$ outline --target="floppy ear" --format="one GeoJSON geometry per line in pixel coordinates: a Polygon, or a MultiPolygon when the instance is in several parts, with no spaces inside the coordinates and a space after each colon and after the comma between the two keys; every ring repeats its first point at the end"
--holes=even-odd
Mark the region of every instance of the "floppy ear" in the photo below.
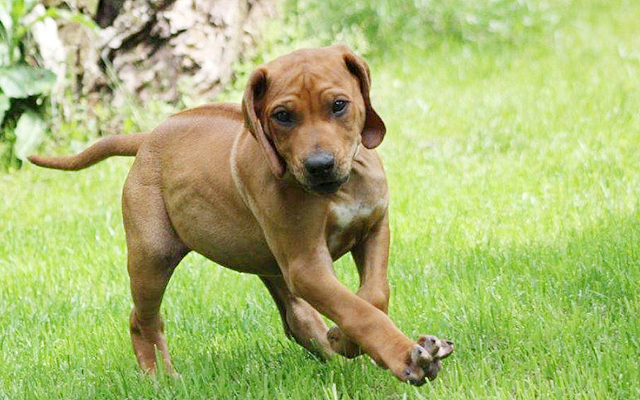
{"type": "Polygon", "coordinates": [[[369,95],[370,89],[370,72],[367,63],[361,58],[357,56],[344,47],[344,60],[349,71],[359,80],[361,93],[365,104],[366,112],[366,117],[362,133],[362,144],[367,148],[372,149],[378,146],[382,141],[386,132],[386,128],[384,123],[380,117],[372,107],[369,95]]]}
{"type": "Polygon", "coordinates": [[[266,70],[263,68],[259,68],[252,74],[246,87],[242,103],[242,108],[246,127],[255,138],[263,149],[271,170],[274,175],[279,178],[283,176],[285,172],[285,164],[276,151],[273,143],[265,134],[261,122],[263,99],[266,93],[267,87],[267,81],[266,70]]]}

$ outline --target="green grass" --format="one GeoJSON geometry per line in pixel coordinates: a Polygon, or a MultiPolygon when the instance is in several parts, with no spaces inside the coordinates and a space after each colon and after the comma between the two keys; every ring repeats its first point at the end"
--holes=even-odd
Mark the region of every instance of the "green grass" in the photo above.
{"type": "MultiPolygon", "coordinates": [[[[126,328],[130,303],[119,202],[120,190],[131,160],[110,160],[79,174],[28,168],[0,178],[0,399],[236,398],[243,399],[469,399],[486,398],[631,399],[640,398],[640,295],[640,3],[592,0],[556,7],[562,21],[551,35],[538,35],[519,45],[468,45],[448,41],[428,50],[407,49],[405,58],[374,63],[374,101],[388,126],[388,135],[381,147],[392,191],[391,316],[410,337],[429,332],[455,341],[458,347],[435,381],[420,388],[403,385],[365,359],[320,363],[284,337],[275,306],[257,278],[225,270],[195,255],[188,256],[172,279],[163,306],[174,363],[183,376],[182,381],[144,379],[137,369],[126,328]]],[[[347,256],[336,265],[339,276],[353,288],[358,280],[347,256]]]]}

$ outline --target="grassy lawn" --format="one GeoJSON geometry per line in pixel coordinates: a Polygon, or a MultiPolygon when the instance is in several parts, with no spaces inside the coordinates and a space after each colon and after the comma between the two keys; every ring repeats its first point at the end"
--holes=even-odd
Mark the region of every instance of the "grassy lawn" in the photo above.
{"type": "MultiPolygon", "coordinates": [[[[411,338],[427,332],[454,340],[458,347],[435,381],[418,389],[398,382],[388,372],[374,367],[367,358],[320,363],[284,337],[275,305],[257,278],[225,270],[194,254],[185,259],[172,278],[163,306],[174,363],[184,379],[145,380],[137,368],[128,333],[129,296],[125,245],[120,212],[120,193],[131,159],[113,159],[76,174],[28,167],[0,179],[0,399],[172,399],[176,398],[301,399],[470,399],[485,398],[634,399],[640,396],[640,126],[640,2],[592,0],[555,8],[561,20],[555,32],[538,35],[521,44],[468,46],[447,42],[428,50],[406,49],[405,56],[374,64],[374,101],[389,130],[381,149],[392,190],[391,316],[411,338]]],[[[336,265],[339,276],[353,288],[358,280],[347,256],[336,265]]]]}

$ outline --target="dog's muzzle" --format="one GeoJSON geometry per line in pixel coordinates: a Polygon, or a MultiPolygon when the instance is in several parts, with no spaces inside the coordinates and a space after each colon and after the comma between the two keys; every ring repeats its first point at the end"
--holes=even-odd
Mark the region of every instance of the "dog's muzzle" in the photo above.
{"type": "Polygon", "coordinates": [[[323,151],[319,151],[306,158],[303,163],[307,177],[307,188],[320,194],[331,194],[336,192],[348,179],[348,175],[342,177],[337,175],[335,166],[336,166],[334,154],[323,151]]]}

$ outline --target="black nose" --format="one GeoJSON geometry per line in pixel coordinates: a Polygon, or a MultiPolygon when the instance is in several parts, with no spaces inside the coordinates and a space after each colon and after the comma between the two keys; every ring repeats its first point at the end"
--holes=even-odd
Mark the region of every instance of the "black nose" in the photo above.
{"type": "Polygon", "coordinates": [[[306,158],[304,162],[304,166],[311,175],[317,176],[329,173],[333,168],[335,163],[335,159],[333,155],[327,152],[318,152],[306,158]]]}

